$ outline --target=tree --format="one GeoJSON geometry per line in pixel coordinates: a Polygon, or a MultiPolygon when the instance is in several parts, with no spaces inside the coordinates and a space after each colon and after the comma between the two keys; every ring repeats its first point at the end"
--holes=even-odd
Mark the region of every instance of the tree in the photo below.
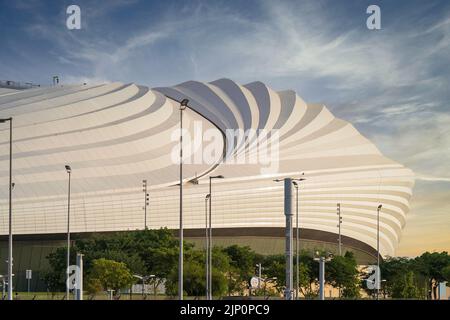
{"type": "Polygon", "coordinates": [[[434,252],[432,253],[426,252],[414,260],[415,269],[428,280],[428,287],[430,288],[433,299],[437,299],[437,289],[438,283],[446,280],[446,277],[443,272],[450,264],[450,255],[446,252],[440,252],[442,253],[434,252]]]}
{"type": "Polygon", "coordinates": [[[299,272],[299,279],[300,291],[305,298],[310,299],[315,299],[318,295],[318,287],[319,265],[313,258],[311,252],[306,251],[302,251],[299,257],[299,265],[300,263],[299,272]]]}
{"type": "MultiPolygon", "coordinates": [[[[205,251],[195,250],[190,246],[185,249],[184,256],[184,273],[183,280],[184,294],[191,296],[204,296],[206,292],[205,263],[205,251]]],[[[230,258],[224,252],[222,248],[218,247],[214,247],[212,251],[212,296],[222,296],[227,292],[228,286],[227,271],[230,267],[230,258]]],[[[168,277],[166,283],[166,292],[171,295],[174,295],[178,293],[178,268],[173,268],[168,277]]]]}
{"type": "Polygon", "coordinates": [[[100,284],[104,291],[113,289],[117,292],[122,288],[129,288],[134,281],[134,277],[124,263],[106,259],[101,258],[93,261],[91,271],[88,276],[89,281],[98,283],[96,285],[100,284]]]}
{"type": "Polygon", "coordinates": [[[347,251],[344,256],[335,256],[331,261],[327,263],[326,270],[326,277],[327,282],[333,286],[338,288],[343,289],[341,296],[347,298],[357,298],[360,296],[359,291],[359,272],[357,268],[357,264],[352,252],[347,251]]]}
{"type": "Polygon", "coordinates": [[[269,255],[264,257],[263,266],[264,264],[264,273],[267,277],[272,278],[277,278],[276,283],[274,281],[275,287],[279,294],[282,294],[285,289],[285,255],[269,255]]]}
{"type": "Polygon", "coordinates": [[[442,274],[446,282],[447,281],[450,285],[450,265],[447,266],[442,269],[442,274]]]}
{"type": "Polygon", "coordinates": [[[245,290],[249,287],[251,278],[255,273],[255,266],[257,262],[263,260],[262,256],[257,254],[247,246],[241,247],[243,246],[233,245],[223,249],[224,253],[230,258],[230,267],[227,271],[229,296],[232,293],[236,293],[243,294],[245,290]]]}
{"type": "Polygon", "coordinates": [[[420,298],[420,292],[415,279],[415,275],[413,271],[408,271],[397,278],[393,285],[392,292],[392,298],[409,299],[416,299],[420,298]]]}
{"type": "MultiPolygon", "coordinates": [[[[43,281],[47,284],[48,291],[53,293],[65,291],[66,287],[66,282],[67,276],[66,272],[67,266],[67,248],[61,247],[50,253],[47,258],[49,265],[49,269],[44,271],[42,277],[43,281]]],[[[76,252],[70,251],[70,260],[74,261],[76,257],[76,252]]]]}

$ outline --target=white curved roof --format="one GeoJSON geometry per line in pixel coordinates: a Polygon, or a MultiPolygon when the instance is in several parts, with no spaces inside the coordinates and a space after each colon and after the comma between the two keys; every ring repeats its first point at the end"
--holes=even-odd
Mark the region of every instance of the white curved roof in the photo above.
{"type": "MultiPolygon", "coordinates": [[[[173,87],[151,89],[133,84],[112,83],[108,84],[43,88],[12,92],[0,91],[0,118],[13,116],[13,130],[14,234],[38,234],[66,232],[67,176],[63,165],[70,164],[72,168],[72,232],[130,230],[142,228],[144,224],[142,179],[148,180],[150,197],[147,222],[148,228],[178,228],[178,166],[170,157],[178,145],[174,133],[179,126],[178,100],[189,99],[189,109],[183,112],[184,125],[194,137],[196,124],[201,123],[203,132],[209,131],[223,138],[218,142],[221,153],[213,154],[211,163],[184,164],[184,181],[198,177],[199,185],[186,183],[184,203],[185,228],[204,228],[204,198],[208,190],[208,174],[223,174],[226,179],[213,181],[213,228],[259,227],[284,227],[283,202],[283,184],[273,183],[273,179],[304,174],[307,180],[300,183],[300,227],[332,232],[337,232],[336,204],[340,202],[343,221],[341,233],[376,248],[376,206],[383,205],[380,221],[380,245],[382,254],[393,254],[404,226],[414,177],[410,170],[383,156],[375,146],[347,122],[334,117],[325,106],[308,104],[292,91],[276,92],[258,81],[242,86],[230,80],[222,79],[210,83],[189,81],[173,87]],[[275,171],[265,171],[266,164],[250,163],[235,164],[228,161],[237,155],[255,155],[262,134],[254,136],[239,135],[233,145],[224,138],[228,129],[277,131],[279,138],[279,160],[275,171]]],[[[7,125],[3,124],[0,129],[0,210],[7,213],[9,136],[7,125]]],[[[7,234],[7,215],[0,215],[0,234],[7,234]]],[[[196,146],[192,152],[201,152],[204,146],[196,146]]],[[[269,139],[270,145],[275,145],[275,140],[269,139]]]]}

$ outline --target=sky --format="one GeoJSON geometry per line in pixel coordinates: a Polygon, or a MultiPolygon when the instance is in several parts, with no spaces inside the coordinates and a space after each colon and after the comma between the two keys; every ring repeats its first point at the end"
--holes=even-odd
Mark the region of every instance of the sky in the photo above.
{"type": "Polygon", "coordinates": [[[221,78],[229,78],[241,84],[259,80],[277,90],[293,89],[307,102],[324,103],[336,116],[351,122],[365,136],[375,143],[384,155],[412,169],[417,175],[411,209],[396,255],[414,256],[425,251],[450,251],[450,1],[379,0],[311,1],[218,0],[200,1],[139,1],[135,0],[77,1],[0,0],[0,79],[50,85],[53,75],[59,75],[62,83],[132,82],[153,87],[172,85],[188,80],[211,81],[221,78]],[[66,28],[67,6],[77,4],[81,10],[81,30],[70,30],[66,28]],[[377,4],[381,10],[381,30],[369,30],[366,25],[367,6],[377,4]]]}

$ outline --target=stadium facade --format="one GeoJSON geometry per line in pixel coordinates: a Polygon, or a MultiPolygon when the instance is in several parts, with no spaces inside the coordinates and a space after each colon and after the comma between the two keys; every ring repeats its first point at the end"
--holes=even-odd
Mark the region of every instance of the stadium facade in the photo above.
{"type": "MultiPolygon", "coordinates": [[[[306,103],[293,91],[275,91],[260,82],[241,85],[225,78],[208,83],[190,81],[175,86],[152,89],[134,84],[111,83],[99,85],[69,85],[21,90],[0,89],[0,118],[14,117],[13,146],[13,234],[24,249],[28,246],[50,246],[47,242],[64,239],[67,226],[67,196],[68,178],[65,168],[66,163],[72,167],[71,232],[79,235],[104,232],[144,229],[145,197],[141,182],[147,179],[148,201],[146,227],[177,229],[179,221],[179,167],[173,158],[179,142],[173,137],[180,123],[179,107],[181,99],[189,99],[188,107],[183,113],[183,122],[188,135],[195,137],[200,123],[202,133],[209,132],[220,152],[209,153],[209,162],[189,161],[206,148],[203,144],[186,146],[184,173],[184,225],[188,239],[200,242],[204,235],[205,219],[205,196],[208,192],[210,175],[224,175],[224,179],[213,180],[212,222],[213,234],[218,244],[236,242],[251,245],[259,251],[282,251],[284,221],[283,208],[283,183],[274,183],[274,179],[303,176],[306,180],[299,183],[300,236],[303,244],[336,246],[337,240],[337,202],[341,205],[343,243],[345,247],[372,258],[376,256],[377,226],[377,205],[383,206],[380,216],[380,251],[382,255],[393,255],[405,225],[414,179],[410,170],[382,155],[378,149],[349,123],[333,116],[324,105],[306,103]],[[277,132],[276,170],[268,170],[273,154],[269,156],[269,163],[247,161],[236,163],[227,160],[240,155],[250,159],[261,139],[262,132],[277,132]],[[232,141],[227,137],[230,129],[240,132],[232,141]]],[[[0,128],[0,233],[3,243],[8,232],[8,174],[9,140],[8,127],[3,124],[0,128]]],[[[27,269],[26,263],[21,262],[17,269],[27,269]]],[[[270,136],[268,145],[275,145],[275,140],[270,136]]],[[[2,247],[2,261],[6,256],[6,248],[2,247]]]]}

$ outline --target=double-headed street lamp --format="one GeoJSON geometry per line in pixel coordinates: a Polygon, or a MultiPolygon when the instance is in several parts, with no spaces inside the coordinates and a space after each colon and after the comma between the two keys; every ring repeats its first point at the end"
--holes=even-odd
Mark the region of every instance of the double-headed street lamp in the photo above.
{"type": "Polygon", "coordinates": [[[183,112],[188,105],[189,99],[183,99],[180,103],[179,109],[180,113],[180,145],[179,182],[180,193],[179,206],[179,263],[178,286],[179,300],[183,300],[183,243],[184,239],[183,226],[183,168],[183,112]]]}
{"type": "MultiPolygon", "coordinates": [[[[284,181],[284,212],[286,221],[285,234],[286,243],[285,247],[286,265],[286,279],[285,300],[292,300],[293,296],[293,272],[292,274],[293,266],[292,239],[293,238],[292,217],[292,185],[293,181],[302,181],[306,179],[302,178],[288,178],[281,179],[276,179],[272,181],[279,182],[284,181]]],[[[297,197],[297,224],[298,222],[298,195],[297,197]]],[[[298,249],[298,224],[297,226],[297,251],[298,249]]]]}
{"type": "Polygon", "coordinates": [[[66,260],[67,258],[66,264],[67,262],[66,278],[67,276],[66,283],[66,300],[69,300],[70,293],[69,282],[70,273],[69,269],[70,265],[70,207],[71,185],[71,168],[69,165],[65,165],[65,168],[68,175],[68,197],[67,218],[67,255],[66,260]]]}
{"type": "Polygon", "coordinates": [[[134,277],[141,280],[142,282],[142,287],[141,291],[142,297],[144,297],[145,291],[145,282],[150,279],[155,278],[156,276],[152,274],[147,276],[143,275],[134,274],[133,277],[134,277]]]}
{"type": "Polygon", "coordinates": [[[212,214],[212,180],[215,179],[222,179],[225,177],[222,175],[218,175],[216,176],[209,176],[209,237],[208,256],[209,254],[208,261],[209,263],[208,268],[209,282],[208,280],[209,288],[209,295],[208,299],[212,301],[212,246],[213,248],[212,241],[212,226],[211,222],[212,214]]]}
{"type": "Polygon", "coordinates": [[[4,123],[9,121],[10,127],[10,134],[9,170],[9,223],[8,258],[8,300],[13,300],[13,296],[12,292],[13,288],[12,272],[13,260],[13,248],[12,244],[13,240],[12,231],[12,121],[12,117],[0,119],[0,123],[4,123]]]}
{"type": "Polygon", "coordinates": [[[315,254],[314,261],[317,261],[319,264],[319,300],[324,300],[325,298],[324,292],[325,282],[325,263],[331,261],[333,257],[332,253],[328,252],[324,255],[318,251],[316,251],[315,254]]]}

